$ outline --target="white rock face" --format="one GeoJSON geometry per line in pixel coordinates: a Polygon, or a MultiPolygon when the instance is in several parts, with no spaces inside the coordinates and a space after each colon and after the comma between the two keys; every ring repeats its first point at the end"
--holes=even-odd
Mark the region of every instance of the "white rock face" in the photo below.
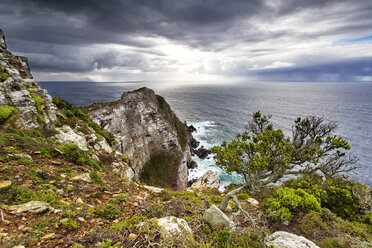
{"type": "Polygon", "coordinates": [[[178,190],[185,190],[188,181],[187,170],[187,163],[191,158],[191,154],[187,144],[184,151],[183,151],[179,143],[175,122],[178,119],[168,105],[161,100],[151,89],[144,88],[131,92],[124,92],[120,100],[114,102],[90,105],[84,108],[84,112],[88,114],[95,122],[114,134],[118,137],[119,141],[114,148],[118,151],[127,154],[131,162],[131,166],[136,174],[134,179],[138,179],[145,163],[149,161],[152,154],[165,154],[174,155],[180,158],[180,163],[177,169],[177,174],[174,179],[176,181],[178,190]]]}
{"type": "Polygon", "coordinates": [[[220,178],[218,172],[212,171],[210,170],[208,171],[194,183],[191,186],[191,188],[214,188],[218,189],[220,186],[220,178]]]}
{"type": "Polygon", "coordinates": [[[13,54],[6,50],[5,38],[1,29],[0,32],[0,69],[10,76],[4,81],[0,83],[0,106],[5,107],[11,105],[15,107],[19,112],[21,116],[20,121],[15,123],[15,128],[38,128],[42,125],[51,126],[56,119],[56,113],[55,115],[56,108],[52,102],[51,98],[46,91],[40,88],[37,82],[34,81],[28,65],[27,59],[23,57],[13,55],[13,54]],[[42,101],[38,112],[35,102],[32,96],[36,97],[42,101]],[[41,116],[43,120],[42,122],[40,116],[41,116]]]}
{"type": "Polygon", "coordinates": [[[278,231],[270,235],[267,239],[267,243],[268,245],[272,245],[276,248],[319,248],[319,247],[309,240],[304,237],[300,236],[290,233],[282,231],[278,231]]]}
{"type": "Polygon", "coordinates": [[[56,128],[56,130],[60,133],[55,136],[56,137],[58,142],[63,143],[67,143],[71,142],[77,145],[80,149],[84,151],[88,151],[88,145],[86,140],[83,134],[77,134],[71,127],[64,125],[66,126],[64,126],[60,128],[56,128]]]}
{"type": "Polygon", "coordinates": [[[158,219],[158,225],[160,226],[162,235],[166,237],[176,237],[183,236],[187,237],[188,235],[189,237],[192,235],[192,231],[187,222],[183,219],[177,218],[173,216],[169,216],[162,218],[158,219]]]}
{"type": "Polygon", "coordinates": [[[206,210],[203,216],[203,218],[212,228],[216,230],[225,229],[233,231],[235,230],[235,225],[233,221],[226,215],[216,206],[213,204],[210,208],[206,210]]]}

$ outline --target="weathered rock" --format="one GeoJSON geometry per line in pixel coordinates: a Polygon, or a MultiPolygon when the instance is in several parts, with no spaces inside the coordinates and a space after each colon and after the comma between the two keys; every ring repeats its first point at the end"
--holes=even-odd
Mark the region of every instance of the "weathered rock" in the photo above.
{"type": "Polygon", "coordinates": [[[75,180],[79,180],[90,183],[92,182],[92,180],[89,174],[90,173],[85,173],[78,175],[70,179],[75,180]]]}
{"type": "Polygon", "coordinates": [[[320,248],[316,245],[311,241],[301,236],[300,236],[290,233],[282,231],[278,231],[270,235],[267,239],[267,243],[268,245],[272,245],[276,248],[320,248]]]}
{"type": "Polygon", "coordinates": [[[250,204],[258,206],[256,205],[259,205],[259,203],[256,199],[252,198],[248,198],[247,200],[250,204]]]}
{"type": "Polygon", "coordinates": [[[206,159],[211,153],[212,152],[208,149],[207,149],[203,146],[202,145],[199,149],[195,149],[193,150],[196,155],[201,159],[206,159]]]}
{"type": "Polygon", "coordinates": [[[41,236],[41,240],[46,240],[55,239],[56,238],[56,234],[54,233],[51,233],[47,234],[42,237],[41,236]]]}
{"type": "Polygon", "coordinates": [[[210,171],[208,171],[194,183],[192,184],[191,188],[214,188],[218,189],[220,186],[220,178],[218,172],[209,170],[210,171]]]}
{"type": "Polygon", "coordinates": [[[56,119],[56,107],[52,104],[52,100],[45,90],[40,88],[37,82],[34,81],[28,65],[28,62],[26,58],[14,55],[6,50],[5,38],[3,33],[0,29],[0,70],[10,76],[7,79],[0,83],[0,105],[3,107],[13,106],[18,110],[20,119],[17,117],[16,121],[12,122],[13,127],[20,128],[37,128],[44,126],[51,127],[56,119]],[[38,101],[39,106],[36,107],[37,103],[34,101],[38,101]]]}
{"type": "MultiPolygon", "coordinates": [[[[198,180],[195,178],[190,180],[189,179],[187,186],[189,188],[194,184],[192,183],[194,183],[198,180]]],[[[191,189],[187,189],[189,190],[191,189]]]]}
{"type": "Polygon", "coordinates": [[[77,145],[80,149],[84,151],[88,151],[88,145],[86,140],[83,134],[81,133],[77,133],[70,127],[66,125],[64,125],[64,126],[60,128],[56,128],[56,130],[60,133],[55,136],[56,137],[58,142],[63,143],[67,143],[71,142],[77,145]]]}
{"type": "Polygon", "coordinates": [[[188,238],[192,237],[192,231],[187,222],[183,219],[174,217],[175,216],[170,216],[158,219],[158,224],[160,228],[160,231],[164,237],[174,237],[185,236],[183,237],[188,238]]]}
{"type": "Polygon", "coordinates": [[[143,185],[143,187],[147,189],[156,193],[159,193],[163,191],[164,189],[151,186],[143,185]]]}
{"type": "Polygon", "coordinates": [[[235,225],[232,220],[221,211],[218,207],[213,204],[210,208],[206,210],[203,216],[203,218],[212,228],[216,230],[225,229],[233,231],[235,230],[235,225]]]}
{"type": "Polygon", "coordinates": [[[1,181],[0,184],[0,189],[3,188],[4,188],[9,186],[13,183],[9,180],[5,181],[1,181]]]}
{"type": "Polygon", "coordinates": [[[192,125],[188,126],[187,125],[187,129],[189,133],[195,132],[198,130],[192,125]]]}
{"type": "Polygon", "coordinates": [[[190,169],[194,169],[198,167],[198,164],[196,162],[192,160],[193,161],[191,161],[187,164],[187,168],[190,169]]]}
{"type": "Polygon", "coordinates": [[[191,137],[189,133],[181,133],[181,129],[186,129],[185,124],[180,121],[162,97],[155,95],[153,90],[146,88],[142,88],[135,91],[123,93],[121,99],[117,101],[108,103],[94,104],[81,109],[92,118],[96,123],[117,136],[118,140],[114,146],[117,151],[127,154],[135,175],[135,180],[138,179],[143,167],[150,159],[150,155],[155,154],[165,154],[174,155],[180,159],[180,162],[173,178],[168,179],[173,180],[179,190],[185,189],[188,181],[187,172],[187,164],[191,159],[190,149],[186,144],[191,137]],[[186,138],[187,140],[182,147],[179,141],[186,138]]]}
{"type": "Polygon", "coordinates": [[[198,147],[200,144],[200,142],[196,140],[193,138],[192,138],[190,142],[190,144],[191,148],[195,148],[194,149],[198,147]]]}
{"type": "Polygon", "coordinates": [[[8,209],[11,210],[15,210],[19,213],[27,212],[34,213],[43,213],[49,211],[54,211],[56,210],[47,203],[48,202],[38,201],[31,201],[21,205],[14,205],[9,207],[8,209]]]}

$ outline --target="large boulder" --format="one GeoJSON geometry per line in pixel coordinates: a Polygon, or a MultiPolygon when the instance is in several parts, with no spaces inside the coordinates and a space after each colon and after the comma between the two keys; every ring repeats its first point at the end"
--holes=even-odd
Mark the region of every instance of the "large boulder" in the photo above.
{"type": "Polygon", "coordinates": [[[186,238],[191,238],[192,236],[192,231],[187,222],[183,219],[177,218],[173,216],[170,216],[158,219],[158,224],[160,228],[160,231],[164,237],[169,237],[171,238],[176,237],[183,236],[186,238]]]}
{"type": "Polygon", "coordinates": [[[278,231],[270,235],[267,239],[267,243],[268,245],[272,245],[276,248],[320,248],[316,245],[311,241],[302,236],[300,236],[290,233],[283,231],[278,231]]]}
{"type": "Polygon", "coordinates": [[[235,225],[233,221],[226,215],[216,206],[213,204],[210,208],[206,210],[203,216],[203,218],[213,229],[218,230],[224,229],[232,231],[236,230],[235,229],[235,225]]]}
{"type": "Polygon", "coordinates": [[[220,180],[219,173],[215,171],[208,170],[207,172],[194,183],[192,184],[191,188],[213,188],[218,189],[220,186],[220,180]]]}
{"type": "Polygon", "coordinates": [[[60,133],[55,136],[56,137],[58,142],[61,143],[67,143],[71,142],[77,145],[80,149],[84,151],[88,151],[88,145],[83,133],[76,133],[72,128],[66,125],[60,128],[56,128],[56,130],[60,133]]]}

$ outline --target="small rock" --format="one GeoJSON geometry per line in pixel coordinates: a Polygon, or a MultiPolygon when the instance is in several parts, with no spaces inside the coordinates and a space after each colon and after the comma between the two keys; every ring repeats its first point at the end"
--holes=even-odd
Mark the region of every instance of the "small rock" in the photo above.
{"type": "Polygon", "coordinates": [[[174,217],[175,216],[169,216],[162,218],[158,219],[158,224],[161,230],[160,230],[163,236],[170,237],[176,237],[181,235],[186,236],[190,236],[192,235],[192,231],[187,222],[183,219],[174,217]]]}
{"type": "Polygon", "coordinates": [[[25,225],[21,225],[16,229],[20,231],[25,227],[25,225]]]}
{"type": "Polygon", "coordinates": [[[9,233],[0,233],[0,237],[6,237],[8,234],[9,233]]]}
{"type": "Polygon", "coordinates": [[[60,223],[63,223],[68,222],[69,219],[68,218],[64,218],[60,220],[60,223]]]}
{"type": "Polygon", "coordinates": [[[81,222],[84,222],[86,220],[84,218],[80,217],[76,218],[81,222]]]}
{"type": "Polygon", "coordinates": [[[48,203],[41,201],[31,201],[21,205],[14,205],[9,207],[8,209],[11,210],[16,210],[18,214],[19,213],[27,212],[36,213],[41,213],[51,210],[49,211],[54,211],[54,207],[53,209],[48,203]]]}
{"type": "Polygon", "coordinates": [[[26,247],[22,245],[18,245],[18,246],[11,247],[14,248],[24,248],[26,247]]]}
{"type": "Polygon", "coordinates": [[[156,193],[159,193],[163,191],[164,189],[151,186],[143,185],[143,187],[147,189],[156,193]]]}
{"type": "Polygon", "coordinates": [[[22,217],[22,221],[26,221],[27,219],[24,217],[22,217]]]}
{"type": "Polygon", "coordinates": [[[91,183],[92,181],[91,177],[90,177],[89,173],[83,173],[83,174],[76,176],[70,179],[75,180],[81,180],[85,182],[91,183]]]}
{"type": "Polygon", "coordinates": [[[85,204],[83,200],[79,197],[78,199],[77,197],[76,203],[81,204],[85,204]]]}
{"type": "Polygon", "coordinates": [[[13,183],[9,180],[5,181],[0,182],[0,189],[3,188],[4,188],[9,186],[13,183]]]}
{"type": "Polygon", "coordinates": [[[283,231],[278,231],[270,235],[267,239],[267,243],[268,245],[272,245],[276,248],[280,248],[284,247],[289,248],[319,248],[319,247],[309,240],[304,237],[283,231]]]}
{"type": "Polygon", "coordinates": [[[231,230],[235,230],[235,226],[232,220],[221,211],[218,207],[213,204],[210,208],[206,210],[203,216],[203,218],[213,229],[217,230],[224,229],[231,230]]]}
{"type": "Polygon", "coordinates": [[[47,234],[42,237],[41,236],[41,240],[46,240],[53,239],[57,236],[56,235],[55,233],[51,233],[47,234]]]}
{"type": "Polygon", "coordinates": [[[258,206],[256,205],[259,205],[259,203],[256,199],[252,198],[248,198],[247,200],[250,204],[258,206]]]}
{"type": "Polygon", "coordinates": [[[36,175],[40,178],[44,180],[48,179],[50,176],[48,173],[42,170],[38,169],[36,172],[36,175]]]}
{"type": "Polygon", "coordinates": [[[137,237],[139,235],[132,233],[130,233],[128,237],[128,239],[130,242],[134,241],[137,237]]]}
{"type": "Polygon", "coordinates": [[[62,162],[54,160],[51,161],[52,165],[62,165],[62,162]]]}
{"type": "Polygon", "coordinates": [[[32,157],[29,155],[25,153],[17,153],[16,156],[17,157],[25,158],[31,160],[32,162],[32,157]]]}

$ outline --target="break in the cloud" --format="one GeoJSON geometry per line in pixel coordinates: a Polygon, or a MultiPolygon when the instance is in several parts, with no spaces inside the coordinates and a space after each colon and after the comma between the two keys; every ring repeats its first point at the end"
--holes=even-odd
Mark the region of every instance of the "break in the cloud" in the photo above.
{"type": "Polygon", "coordinates": [[[235,79],[262,81],[372,81],[372,2],[368,0],[349,1],[345,0],[215,0],[185,0],[181,1],[167,0],[112,0],[108,1],[96,0],[2,0],[0,4],[0,26],[5,32],[9,49],[15,53],[27,56],[36,79],[41,80],[86,80],[109,81],[148,80],[173,80],[182,81],[223,80],[227,81],[235,79]]]}

